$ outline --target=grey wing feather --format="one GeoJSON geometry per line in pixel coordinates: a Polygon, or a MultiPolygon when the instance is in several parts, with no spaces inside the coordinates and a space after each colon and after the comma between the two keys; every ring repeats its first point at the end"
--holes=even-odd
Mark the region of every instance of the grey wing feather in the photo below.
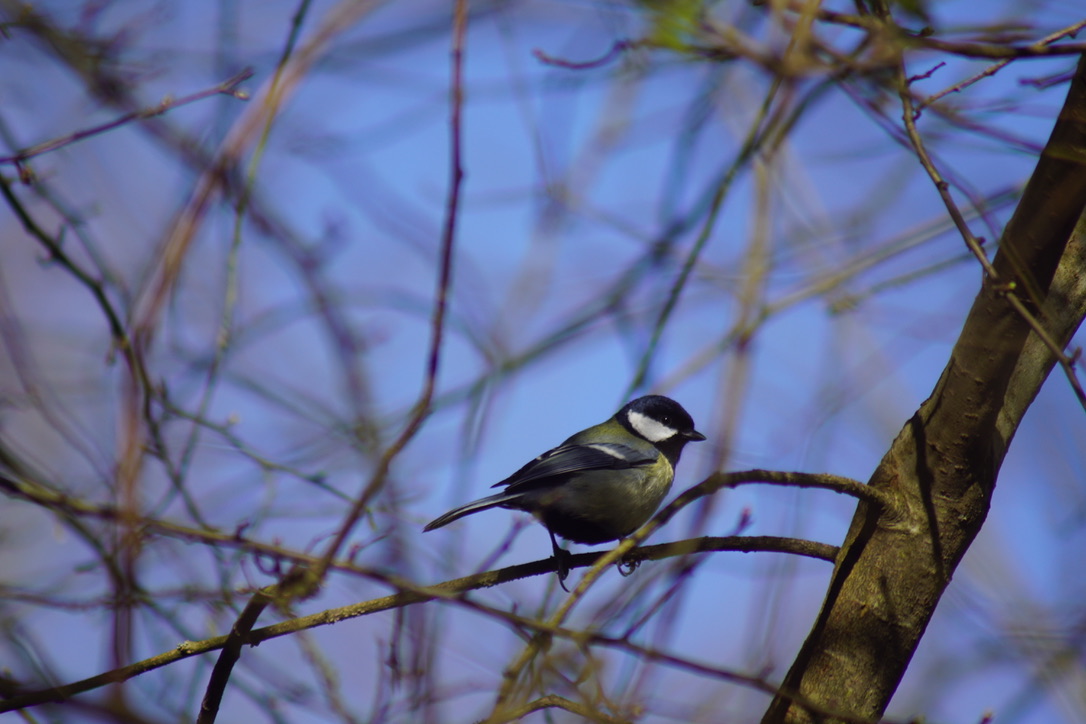
{"type": "Polygon", "coordinates": [[[539,487],[547,480],[581,471],[611,469],[626,469],[655,462],[656,457],[617,443],[594,443],[585,445],[566,445],[551,450],[525,465],[511,476],[492,487],[507,486],[506,492],[520,492],[539,487]]]}
{"type": "Polygon", "coordinates": [[[508,478],[498,483],[493,487],[506,486],[505,491],[473,501],[449,511],[426,525],[424,531],[434,530],[470,514],[516,501],[532,491],[555,482],[557,478],[577,472],[589,470],[622,469],[655,463],[656,457],[621,444],[604,442],[576,445],[564,445],[551,450],[530,462],[508,478]]]}

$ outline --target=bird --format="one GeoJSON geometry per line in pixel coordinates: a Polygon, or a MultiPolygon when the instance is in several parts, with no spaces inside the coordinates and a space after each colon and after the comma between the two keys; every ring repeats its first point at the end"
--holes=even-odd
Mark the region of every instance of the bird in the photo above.
{"type": "Polygon", "coordinates": [[[696,430],[691,415],[677,402],[662,395],[647,395],[630,401],[606,421],[576,433],[556,447],[546,451],[494,486],[505,490],[456,507],[425,525],[424,532],[438,529],[465,516],[493,508],[504,508],[530,512],[549,532],[561,586],[568,574],[568,552],[560,547],[555,536],[580,544],[598,544],[625,538],[649,520],[669,492],[683,448],[689,442],[704,441],[707,436],[696,430]]]}

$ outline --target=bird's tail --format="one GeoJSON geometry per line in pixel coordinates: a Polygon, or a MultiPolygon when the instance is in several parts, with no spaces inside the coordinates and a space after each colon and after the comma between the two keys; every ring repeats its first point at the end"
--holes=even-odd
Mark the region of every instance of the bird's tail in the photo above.
{"type": "Polygon", "coordinates": [[[453,509],[432,521],[424,527],[424,533],[444,526],[460,518],[470,514],[502,505],[518,498],[520,494],[511,494],[503,492],[474,501],[453,509]]]}

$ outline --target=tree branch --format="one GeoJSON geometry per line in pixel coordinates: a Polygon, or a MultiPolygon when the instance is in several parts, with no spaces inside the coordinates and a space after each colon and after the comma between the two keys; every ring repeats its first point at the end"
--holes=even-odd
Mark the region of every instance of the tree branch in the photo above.
{"type": "MultiPolygon", "coordinates": [[[[183,642],[174,649],[136,663],[68,684],[12,696],[0,702],[0,714],[46,703],[62,702],[82,693],[124,681],[183,659],[219,650],[236,644],[238,652],[244,644],[255,646],[265,641],[350,619],[438,599],[445,599],[462,602],[461,596],[466,592],[532,576],[551,574],[556,569],[553,557],[450,580],[431,586],[421,586],[399,578],[361,569],[354,571],[400,589],[391,595],[284,621],[249,631],[244,638],[234,633],[198,641],[183,642]]],[[[789,553],[833,562],[838,552],[835,546],[804,540],[763,536],[755,537],[733,536],[720,538],[710,537],[684,540],[639,548],[627,554],[630,560],[661,560],[672,557],[713,551],[768,552],[789,553]]],[[[577,554],[570,559],[570,567],[587,567],[595,564],[606,552],[577,554]]],[[[278,594],[273,586],[259,592],[253,599],[266,607],[278,594]]],[[[246,624],[250,627],[261,610],[247,608],[239,619],[239,632],[246,624]]],[[[502,611],[493,614],[504,618],[513,615],[502,611]]]]}

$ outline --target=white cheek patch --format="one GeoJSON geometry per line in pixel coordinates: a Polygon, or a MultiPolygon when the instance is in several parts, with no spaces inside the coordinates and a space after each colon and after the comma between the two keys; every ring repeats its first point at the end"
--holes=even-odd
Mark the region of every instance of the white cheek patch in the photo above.
{"type": "Polygon", "coordinates": [[[637,433],[647,440],[654,443],[668,439],[678,434],[677,430],[668,426],[661,422],[636,411],[628,411],[627,418],[630,425],[637,433]]]}

